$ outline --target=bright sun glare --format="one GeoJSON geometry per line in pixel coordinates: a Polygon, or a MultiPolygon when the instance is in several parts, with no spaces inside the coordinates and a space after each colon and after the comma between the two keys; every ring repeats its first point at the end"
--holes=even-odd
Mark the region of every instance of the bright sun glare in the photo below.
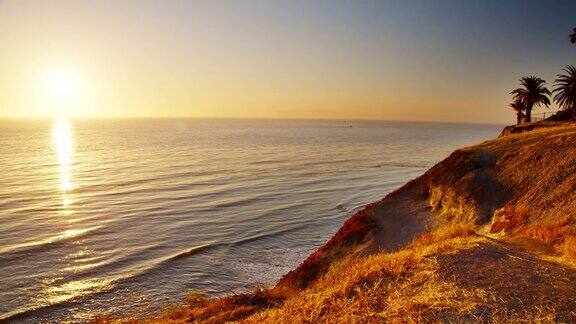
{"type": "Polygon", "coordinates": [[[44,80],[45,86],[49,93],[53,96],[57,98],[62,99],[78,94],[80,87],[80,82],[79,78],[77,74],[74,70],[67,68],[58,68],[47,71],[44,76],[44,80]]]}
{"type": "Polygon", "coordinates": [[[53,126],[53,146],[56,154],[59,167],[60,179],[60,191],[66,192],[73,189],[73,185],[71,179],[71,172],[72,156],[74,148],[72,129],[71,123],[66,119],[59,119],[54,121],[53,126]]]}
{"type": "Polygon", "coordinates": [[[74,66],[55,66],[44,70],[40,77],[42,108],[44,114],[56,118],[67,118],[80,115],[87,111],[86,91],[84,81],[79,72],[74,66]]]}

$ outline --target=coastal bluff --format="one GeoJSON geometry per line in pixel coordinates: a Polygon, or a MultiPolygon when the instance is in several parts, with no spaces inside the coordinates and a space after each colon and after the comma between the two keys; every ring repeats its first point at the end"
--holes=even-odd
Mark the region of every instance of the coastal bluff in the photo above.
{"type": "Polygon", "coordinates": [[[94,322],[154,322],[177,323],[185,322],[220,323],[235,321],[250,323],[323,322],[337,323],[364,322],[460,322],[464,321],[483,322],[576,322],[576,167],[576,123],[554,122],[528,127],[507,127],[497,138],[457,150],[423,174],[378,201],[368,205],[350,217],[329,241],[312,254],[297,268],[289,272],[273,287],[217,298],[208,298],[192,292],[184,305],[172,305],[156,316],[144,318],[124,318],[98,317],[94,322]]]}
{"type": "Polygon", "coordinates": [[[572,125],[572,126],[576,126],[576,122],[570,121],[562,121],[547,120],[534,123],[529,123],[516,125],[506,126],[500,134],[500,137],[515,134],[531,131],[537,129],[559,127],[564,127],[572,125]]]}

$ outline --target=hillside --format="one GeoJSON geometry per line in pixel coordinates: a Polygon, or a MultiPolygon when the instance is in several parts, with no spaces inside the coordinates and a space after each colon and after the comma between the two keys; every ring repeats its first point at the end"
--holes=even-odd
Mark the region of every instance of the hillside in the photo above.
{"type": "Polygon", "coordinates": [[[213,323],[229,321],[258,322],[375,322],[399,320],[410,321],[485,321],[489,322],[530,321],[576,321],[576,199],[576,125],[559,123],[552,126],[508,132],[496,139],[458,150],[419,177],[353,215],[331,239],[294,270],[284,276],[275,287],[217,299],[207,299],[197,294],[190,294],[187,305],[169,307],[156,318],[119,320],[125,322],[178,322],[191,321],[213,323]]]}

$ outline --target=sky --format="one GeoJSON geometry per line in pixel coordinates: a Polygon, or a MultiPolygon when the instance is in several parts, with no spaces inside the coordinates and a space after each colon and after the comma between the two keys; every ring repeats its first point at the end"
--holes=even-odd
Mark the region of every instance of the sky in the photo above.
{"type": "Polygon", "coordinates": [[[398,120],[500,123],[514,122],[515,117],[508,105],[511,99],[508,93],[518,85],[518,79],[525,75],[537,75],[547,80],[549,86],[566,65],[576,64],[576,46],[569,44],[568,36],[576,23],[576,1],[487,0],[483,1],[337,1],[292,0],[288,1],[243,0],[233,1],[100,1],[0,0],[0,118],[83,117],[111,118],[132,117],[284,118],[398,120]]]}

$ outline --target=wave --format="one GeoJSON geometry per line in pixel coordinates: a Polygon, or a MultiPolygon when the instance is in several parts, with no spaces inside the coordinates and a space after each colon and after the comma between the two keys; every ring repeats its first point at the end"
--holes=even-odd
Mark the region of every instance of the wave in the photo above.
{"type": "MultiPolygon", "coordinates": [[[[115,278],[101,279],[92,279],[95,281],[104,281],[105,283],[92,288],[89,291],[81,292],[76,295],[66,297],[53,303],[19,308],[4,314],[0,315],[0,321],[11,321],[24,320],[53,308],[66,305],[67,307],[71,303],[78,303],[87,298],[91,298],[96,294],[104,293],[108,292],[121,283],[140,277],[150,272],[160,270],[166,265],[172,262],[203,253],[211,249],[221,246],[236,246],[267,238],[289,233],[303,228],[307,225],[302,225],[285,229],[254,235],[231,242],[225,242],[217,243],[211,242],[198,245],[188,248],[167,256],[159,258],[151,262],[147,262],[147,266],[141,270],[135,271],[127,275],[120,276],[115,278]]],[[[87,281],[82,279],[67,281],[67,284],[87,281]]]]}
{"type": "Polygon", "coordinates": [[[191,256],[205,251],[220,244],[207,243],[195,246],[165,257],[160,258],[151,264],[149,262],[147,267],[129,274],[110,278],[100,278],[71,280],[66,282],[61,286],[74,285],[79,282],[85,283],[88,282],[93,282],[94,286],[89,286],[85,291],[81,291],[74,295],[65,296],[61,299],[51,303],[18,308],[5,314],[0,314],[0,322],[7,321],[15,321],[28,319],[35,314],[40,314],[52,309],[63,306],[68,306],[73,303],[79,303],[88,298],[92,298],[94,295],[108,292],[121,283],[139,277],[159,268],[163,264],[191,256]]]}
{"type": "Polygon", "coordinates": [[[103,226],[96,226],[83,229],[68,230],[58,235],[39,240],[8,246],[0,249],[0,262],[5,262],[12,259],[20,257],[22,254],[39,253],[44,251],[48,248],[52,247],[58,244],[61,244],[79,239],[91,235],[96,231],[103,228],[103,226]]]}
{"type": "Polygon", "coordinates": [[[373,168],[380,168],[389,166],[393,167],[412,168],[426,168],[430,166],[428,165],[413,163],[403,163],[397,162],[399,163],[380,163],[373,166],[373,168]]]}
{"type": "Polygon", "coordinates": [[[20,307],[6,313],[0,315],[0,322],[10,322],[14,321],[23,322],[31,322],[30,318],[36,314],[40,314],[44,313],[48,310],[58,308],[74,302],[79,302],[84,299],[95,295],[96,294],[108,292],[114,287],[114,283],[119,279],[106,279],[98,278],[92,280],[93,286],[86,286],[86,280],[84,282],[86,290],[78,292],[73,295],[65,295],[58,300],[47,304],[37,304],[30,306],[26,306],[20,307]]]}
{"type": "Polygon", "coordinates": [[[254,235],[249,237],[238,240],[234,242],[230,243],[230,245],[235,246],[239,245],[256,241],[262,239],[270,237],[273,237],[292,232],[305,228],[307,226],[306,224],[302,224],[302,225],[289,228],[276,231],[272,232],[254,235]]]}
{"type": "Polygon", "coordinates": [[[288,163],[292,162],[285,159],[265,159],[263,160],[258,160],[249,162],[249,164],[256,165],[264,165],[282,163],[288,163]]]}
{"type": "MultiPolygon", "coordinates": [[[[183,172],[176,172],[165,174],[149,174],[141,178],[128,180],[126,179],[117,179],[105,184],[88,184],[74,190],[74,192],[78,194],[99,193],[105,193],[112,189],[115,190],[109,194],[126,194],[144,192],[145,189],[139,187],[143,185],[150,185],[154,183],[169,180],[188,178],[195,178],[218,174],[213,171],[185,171],[183,172]],[[117,191],[120,189],[124,189],[127,188],[131,190],[117,191]]],[[[211,182],[200,181],[202,182],[187,184],[192,186],[197,185],[202,185],[211,184],[211,182]]],[[[146,189],[154,189],[150,187],[146,189]]]]}
{"type": "Polygon", "coordinates": [[[196,246],[193,247],[179,252],[173,255],[168,257],[161,262],[168,262],[173,260],[177,260],[191,256],[200,253],[216,246],[220,244],[213,244],[207,243],[209,244],[204,244],[196,246]]]}
{"type": "Polygon", "coordinates": [[[138,276],[151,271],[156,270],[163,265],[175,261],[199,254],[218,247],[229,246],[233,247],[263,239],[273,237],[303,229],[307,225],[303,224],[302,225],[270,232],[255,235],[230,242],[211,242],[198,245],[189,248],[159,259],[146,269],[137,274],[138,276]]]}
{"type": "MultiPolygon", "coordinates": [[[[105,278],[98,278],[84,279],[81,277],[71,280],[67,280],[57,287],[79,283],[92,282],[95,286],[90,286],[85,290],[73,295],[65,296],[61,299],[51,303],[21,307],[7,313],[0,315],[0,321],[24,321],[47,312],[48,310],[68,307],[72,304],[81,303],[85,300],[91,298],[95,295],[109,292],[120,284],[128,282],[154,271],[162,270],[166,266],[175,261],[178,261],[207,251],[222,246],[237,246],[253,242],[259,240],[277,236],[299,230],[307,226],[303,224],[301,225],[254,235],[236,240],[231,242],[211,242],[198,245],[177,252],[170,255],[147,261],[145,266],[121,276],[105,278]]],[[[100,228],[95,227],[69,233],[65,233],[25,246],[16,247],[9,252],[12,257],[22,253],[36,251],[52,244],[56,244],[87,235],[100,228]]],[[[0,262],[3,262],[6,256],[0,258],[0,262]]],[[[109,262],[106,266],[110,266],[109,262]]]]}

